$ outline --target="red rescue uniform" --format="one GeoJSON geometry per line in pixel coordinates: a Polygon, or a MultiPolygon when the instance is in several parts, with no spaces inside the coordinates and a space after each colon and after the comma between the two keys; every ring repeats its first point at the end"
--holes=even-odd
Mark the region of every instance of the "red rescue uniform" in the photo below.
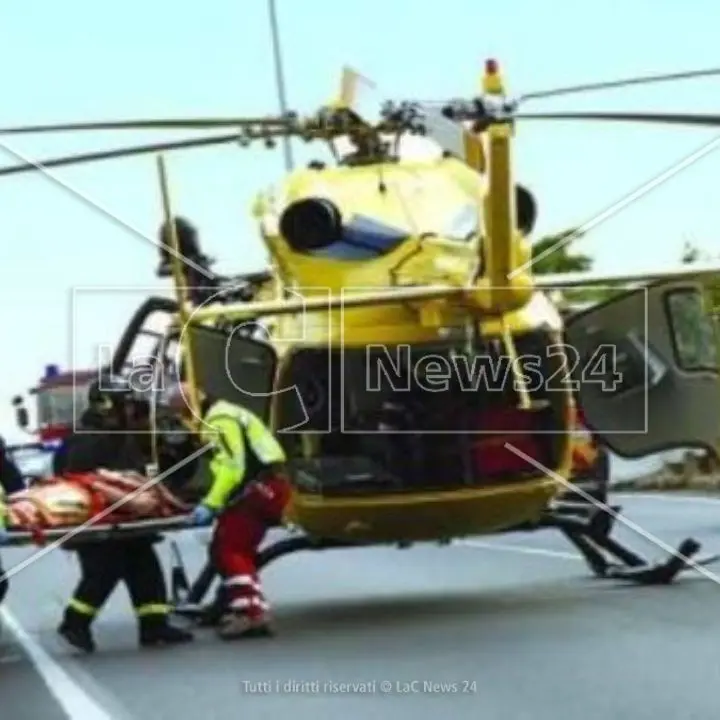
{"type": "Polygon", "coordinates": [[[202,419],[202,441],[212,443],[214,451],[210,464],[212,484],[201,504],[218,514],[212,545],[213,560],[223,580],[229,613],[220,629],[220,634],[226,638],[269,633],[268,604],[261,587],[256,564],[257,551],[269,528],[280,525],[291,494],[291,487],[285,472],[286,455],[280,444],[258,416],[244,408],[222,401],[216,401],[202,419]]]}

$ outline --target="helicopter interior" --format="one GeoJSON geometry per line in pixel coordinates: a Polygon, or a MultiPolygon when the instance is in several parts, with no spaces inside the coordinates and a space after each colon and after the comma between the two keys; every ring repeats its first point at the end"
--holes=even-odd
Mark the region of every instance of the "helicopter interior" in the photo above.
{"type": "MultiPolygon", "coordinates": [[[[625,457],[636,457],[678,446],[677,418],[682,418],[683,447],[694,440],[708,448],[713,443],[717,392],[717,351],[714,331],[703,305],[701,286],[689,281],[660,282],[639,293],[629,290],[603,302],[567,312],[564,339],[584,357],[599,360],[592,379],[583,374],[591,363],[565,362],[553,349],[560,340],[542,328],[514,337],[520,372],[533,409],[523,409],[516,377],[512,373],[501,338],[474,337],[459,327],[442,342],[430,345],[362,346],[339,349],[298,346],[284,353],[249,325],[237,332],[223,326],[192,326],[190,334],[198,384],[213,396],[244,404],[265,419],[272,418],[287,451],[297,487],[304,493],[338,497],[484,487],[536,477],[535,467],[504,447],[506,441],[547,468],[557,467],[568,438],[564,417],[568,393],[561,392],[571,381],[593,431],[601,433],[613,451],[625,457]],[[616,348],[616,358],[609,364],[595,354],[599,344],[616,348]],[[651,416],[652,433],[643,429],[651,416]],[[602,378],[603,364],[612,377],[602,378]]],[[[167,385],[186,377],[184,363],[178,363],[178,338],[164,337],[157,352],[167,385]]],[[[194,449],[180,436],[170,434],[159,443],[169,466],[194,449]]],[[[167,482],[185,495],[202,473],[194,462],[167,482]]],[[[165,419],[160,412],[159,428],[163,436],[165,419]]],[[[137,322],[147,311],[140,309],[137,322]]]]}
{"type": "Polygon", "coordinates": [[[546,467],[558,467],[567,437],[563,430],[567,396],[563,391],[563,357],[544,351],[553,341],[545,331],[536,331],[514,339],[533,409],[522,409],[518,384],[510,380],[512,371],[500,338],[475,339],[468,353],[467,341],[458,330],[457,338],[430,345],[334,349],[298,348],[279,359],[273,346],[258,338],[231,336],[220,328],[194,327],[192,341],[198,369],[198,384],[213,396],[241,403],[266,419],[274,412],[274,424],[288,454],[295,483],[302,492],[337,496],[461,489],[542,476],[535,467],[502,446],[508,441],[546,467]]]}

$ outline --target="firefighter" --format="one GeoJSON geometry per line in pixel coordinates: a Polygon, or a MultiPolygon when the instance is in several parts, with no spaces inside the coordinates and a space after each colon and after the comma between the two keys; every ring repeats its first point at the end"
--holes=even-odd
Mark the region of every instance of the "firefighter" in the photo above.
{"type": "MultiPolygon", "coordinates": [[[[211,484],[207,494],[194,510],[191,521],[198,526],[208,525],[217,520],[212,542],[212,560],[222,578],[226,611],[217,633],[224,639],[267,636],[274,634],[268,606],[259,581],[256,560],[257,551],[268,529],[282,524],[283,515],[290,497],[290,485],[285,472],[286,455],[273,434],[257,416],[243,407],[209,397],[201,397],[202,422],[200,432],[202,441],[211,443],[215,449],[210,462],[211,484]]],[[[189,387],[183,383],[173,394],[170,401],[173,409],[189,418],[189,387]]]]}
{"type": "MultiPolygon", "coordinates": [[[[81,579],[66,609],[58,631],[70,644],[86,652],[94,652],[95,645],[91,630],[92,622],[119,583],[126,584],[138,618],[140,646],[144,647],[189,642],[194,638],[190,633],[172,626],[168,621],[169,608],[165,580],[154,545],[159,537],[139,537],[134,539],[92,541],[65,548],[77,551],[81,568],[81,579]]],[[[94,383],[90,390],[90,404],[81,421],[81,429],[67,440],[63,465],[64,473],[91,472],[99,468],[111,470],[132,470],[145,474],[145,458],[138,445],[131,414],[134,407],[129,389],[121,384],[108,390],[94,383]]]]}

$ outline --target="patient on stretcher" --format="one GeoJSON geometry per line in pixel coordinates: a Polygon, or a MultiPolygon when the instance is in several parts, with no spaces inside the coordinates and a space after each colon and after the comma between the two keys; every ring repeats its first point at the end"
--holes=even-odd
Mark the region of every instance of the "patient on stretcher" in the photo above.
{"type": "Polygon", "coordinates": [[[187,438],[181,443],[160,444],[158,472],[164,476],[160,482],[152,482],[152,478],[135,470],[111,471],[96,467],[97,463],[91,462],[86,473],[67,474],[58,466],[59,473],[50,478],[37,481],[30,488],[8,495],[6,502],[8,513],[8,529],[29,531],[78,526],[100,515],[99,525],[113,524],[149,519],[173,518],[187,514],[206,491],[207,474],[197,461],[181,466],[176,472],[166,475],[180,460],[193,452],[195,445],[191,438],[187,438]]]}
{"type": "Polygon", "coordinates": [[[133,472],[98,471],[64,477],[60,476],[37,482],[31,488],[9,495],[7,499],[8,519],[8,529],[27,530],[78,526],[103,513],[102,524],[109,524],[146,519],[166,518],[186,514],[193,507],[174,495],[160,482],[146,488],[150,479],[133,472]]]}

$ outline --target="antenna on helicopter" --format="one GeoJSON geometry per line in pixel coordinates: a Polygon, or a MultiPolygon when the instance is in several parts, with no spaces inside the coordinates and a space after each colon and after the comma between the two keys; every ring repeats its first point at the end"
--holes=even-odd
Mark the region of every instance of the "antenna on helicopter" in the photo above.
{"type": "MultiPolygon", "coordinates": [[[[289,110],[287,102],[287,98],[283,64],[276,4],[275,0],[268,0],[268,7],[276,80],[280,112],[284,116],[288,115],[289,110]]],[[[283,145],[286,170],[289,174],[294,168],[294,162],[292,150],[291,137],[288,135],[283,138],[283,145]]]]}

